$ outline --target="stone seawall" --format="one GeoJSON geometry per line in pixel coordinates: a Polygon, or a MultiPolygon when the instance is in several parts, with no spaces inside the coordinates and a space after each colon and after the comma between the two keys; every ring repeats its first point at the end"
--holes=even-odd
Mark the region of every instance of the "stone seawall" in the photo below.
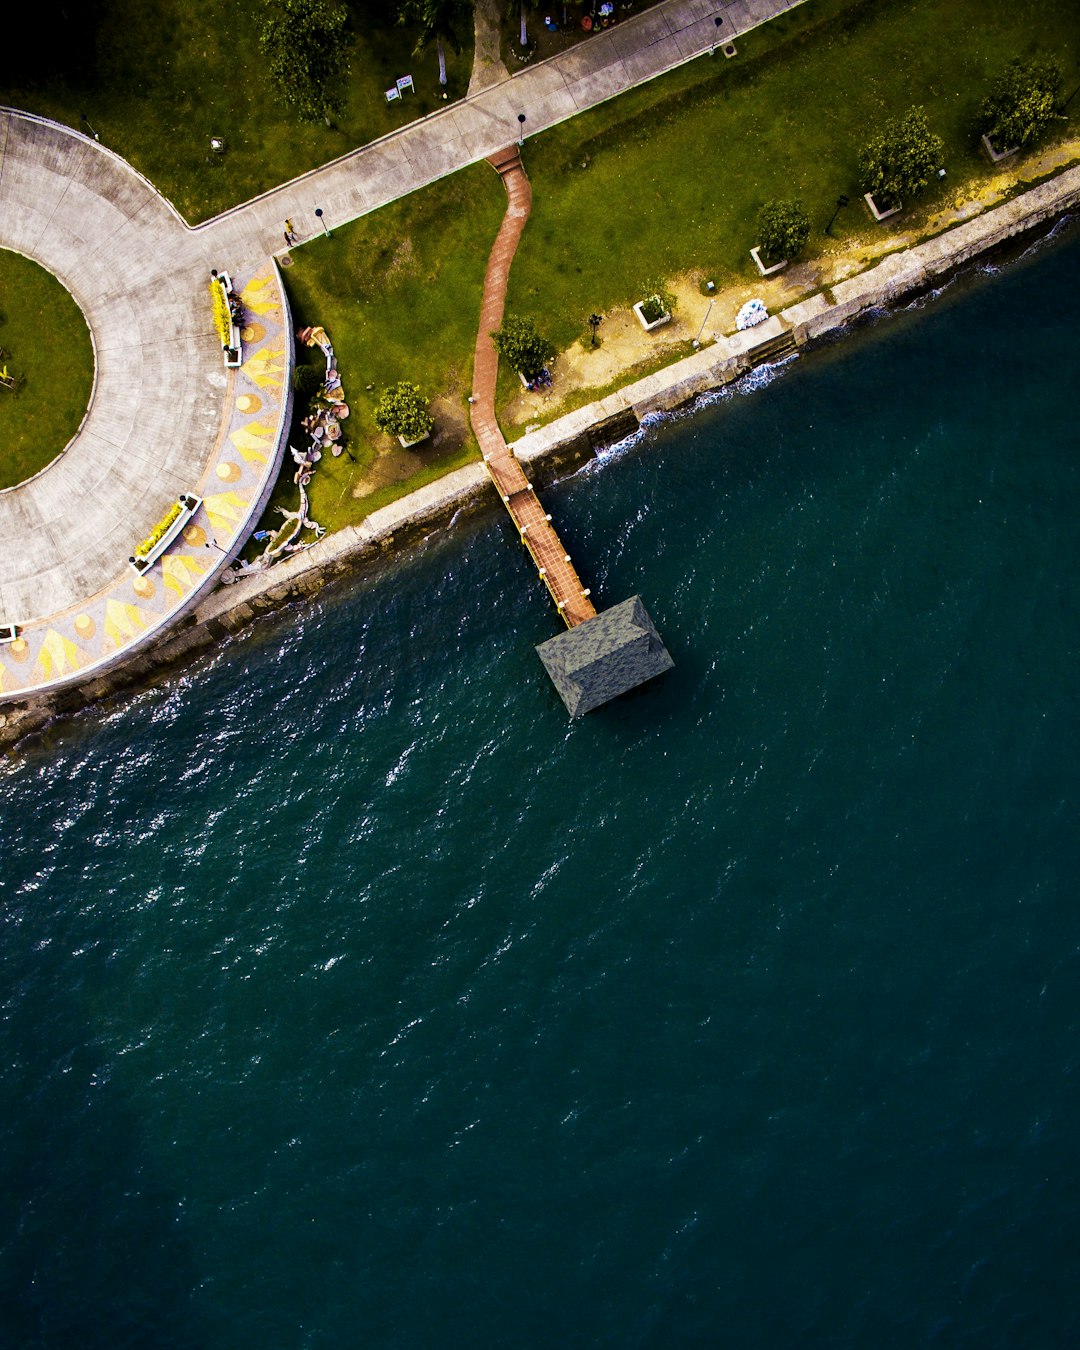
{"type": "MultiPolygon", "coordinates": [[[[933,287],[972,262],[1080,207],[1080,167],[1076,167],[920,244],[892,254],[860,274],[793,305],[748,332],[721,337],[707,347],[596,402],[576,410],[523,437],[512,447],[535,483],[547,483],[594,456],[597,449],[633,433],[646,415],[681,408],[702,394],[733,381],[780,350],[809,346],[866,316],[933,287]]],[[[243,629],[260,615],[321,591],[334,578],[372,568],[464,515],[499,506],[482,463],[462,468],[374,513],[359,525],[338,531],[264,573],[247,574],[213,592],[172,632],[122,666],[75,688],[0,707],[0,750],[48,724],[53,718],[160,679],[179,664],[243,629]]]]}

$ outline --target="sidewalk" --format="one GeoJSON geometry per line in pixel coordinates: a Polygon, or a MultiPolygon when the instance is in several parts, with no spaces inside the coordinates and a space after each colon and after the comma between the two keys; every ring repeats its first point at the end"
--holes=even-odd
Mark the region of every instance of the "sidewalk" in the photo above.
{"type": "MultiPolygon", "coordinates": [[[[796,6],[803,0],[669,0],[620,22],[567,51],[376,141],[195,228],[195,233],[215,256],[241,268],[281,250],[284,219],[291,219],[303,239],[309,238],[321,229],[313,211],[319,206],[331,230],[512,144],[519,137],[519,114],[525,113],[524,134],[526,138],[670,70],[796,6]]],[[[717,49],[715,60],[725,60],[717,49]]]]}

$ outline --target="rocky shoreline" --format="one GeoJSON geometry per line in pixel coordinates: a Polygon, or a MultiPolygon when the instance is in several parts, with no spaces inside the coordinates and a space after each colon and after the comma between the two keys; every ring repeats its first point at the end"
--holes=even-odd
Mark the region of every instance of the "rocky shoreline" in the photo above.
{"type": "MultiPolygon", "coordinates": [[[[524,436],[512,447],[534,482],[543,485],[590,460],[601,448],[634,433],[645,416],[682,408],[703,394],[739,379],[753,368],[815,346],[863,320],[936,287],[964,268],[1045,229],[1080,205],[1080,167],[1073,167],[1003,203],[922,242],[887,256],[864,271],[783,310],[755,329],[722,337],[697,352],[524,436]]],[[[187,660],[243,630],[261,615],[320,592],[333,579],[368,571],[464,516],[497,507],[485,468],[480,462],[460,469],[378,511],[358,525],[338,531],[264,573],[248,573],[214,591],[168,634],[132,655],[128,661],[78,686],[0,706],[0,749],[8,749],[61,716],[157,682],[187,660]]]]}

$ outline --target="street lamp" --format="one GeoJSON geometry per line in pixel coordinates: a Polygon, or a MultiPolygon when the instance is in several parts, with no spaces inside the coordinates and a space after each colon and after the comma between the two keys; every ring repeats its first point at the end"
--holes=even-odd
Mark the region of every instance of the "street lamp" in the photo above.
{"type": "Polygon", "coordinates": [[[719,37],[719,30],[723,22],[722,16],[715,16],[714,21],[715,29],[714,34],[714,38],[710,48],[710,56],[714,55],[719,37]]]}
{"type": "Polygon", "coordinates": [[[715,297],[710,299],[706,312],[698,333],[692,344],[694,348],[700,347],[700,341],[704,328],[707,323],[713,307],[715,303],[715,297]]]}
{"type": "Polygon", "coordinates": [[[519,147],[523,147],[524,141],[524,126],[526,119],[526,115],[520,112],[517,116],[517,120],[519,124],[519,134],[517,143],[519,147]]]}
{"type": "Polygon", "coordinates": [[[591,332],[591,345],[595,349],[598,345],[597,331],[603,316],[594,313],[589,316],[588,322],[591,332]]]}
{"type": "Polygon", "coordinates": [[[842,194],[838,197],[834,211],[824,231],[825,235],[830,235],[831,228],[840,210],[849,204],[849,199],[846,195],[842,194]]]}
{"type": "Polygon", "coordinates": [[[314,213],[323,229],[325,235],[328,239],[332,237],[330,232],[323,217],[324,214],[322,208],[315,208],[314,213]]]}
{"type": "Polygon", "coordinates": [[[100,136],[91,126],[85,113],[80,113],[80,122],[85,125],[87,129],[93,136],[96,141],[100,141],[100,136]]]}

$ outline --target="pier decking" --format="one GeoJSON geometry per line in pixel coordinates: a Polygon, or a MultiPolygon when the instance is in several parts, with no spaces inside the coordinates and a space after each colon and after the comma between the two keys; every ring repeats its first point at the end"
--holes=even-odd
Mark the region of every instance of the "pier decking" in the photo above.
{"type": "Polygon", "coordinates": [[[488,261],[479,326],[475,348],[471,421],[489,474],[562,617],[570,628],[597,615],[587,589],[583,586],[569,556],[521,466],[506,443],[495,416],[494,403],[499,358],[489,335],[502,324],[510,265],[531,209],[531,189],[515,145],[490,157],[490,161],[503,180],[508,196],[508,207],[488,261]]]}

